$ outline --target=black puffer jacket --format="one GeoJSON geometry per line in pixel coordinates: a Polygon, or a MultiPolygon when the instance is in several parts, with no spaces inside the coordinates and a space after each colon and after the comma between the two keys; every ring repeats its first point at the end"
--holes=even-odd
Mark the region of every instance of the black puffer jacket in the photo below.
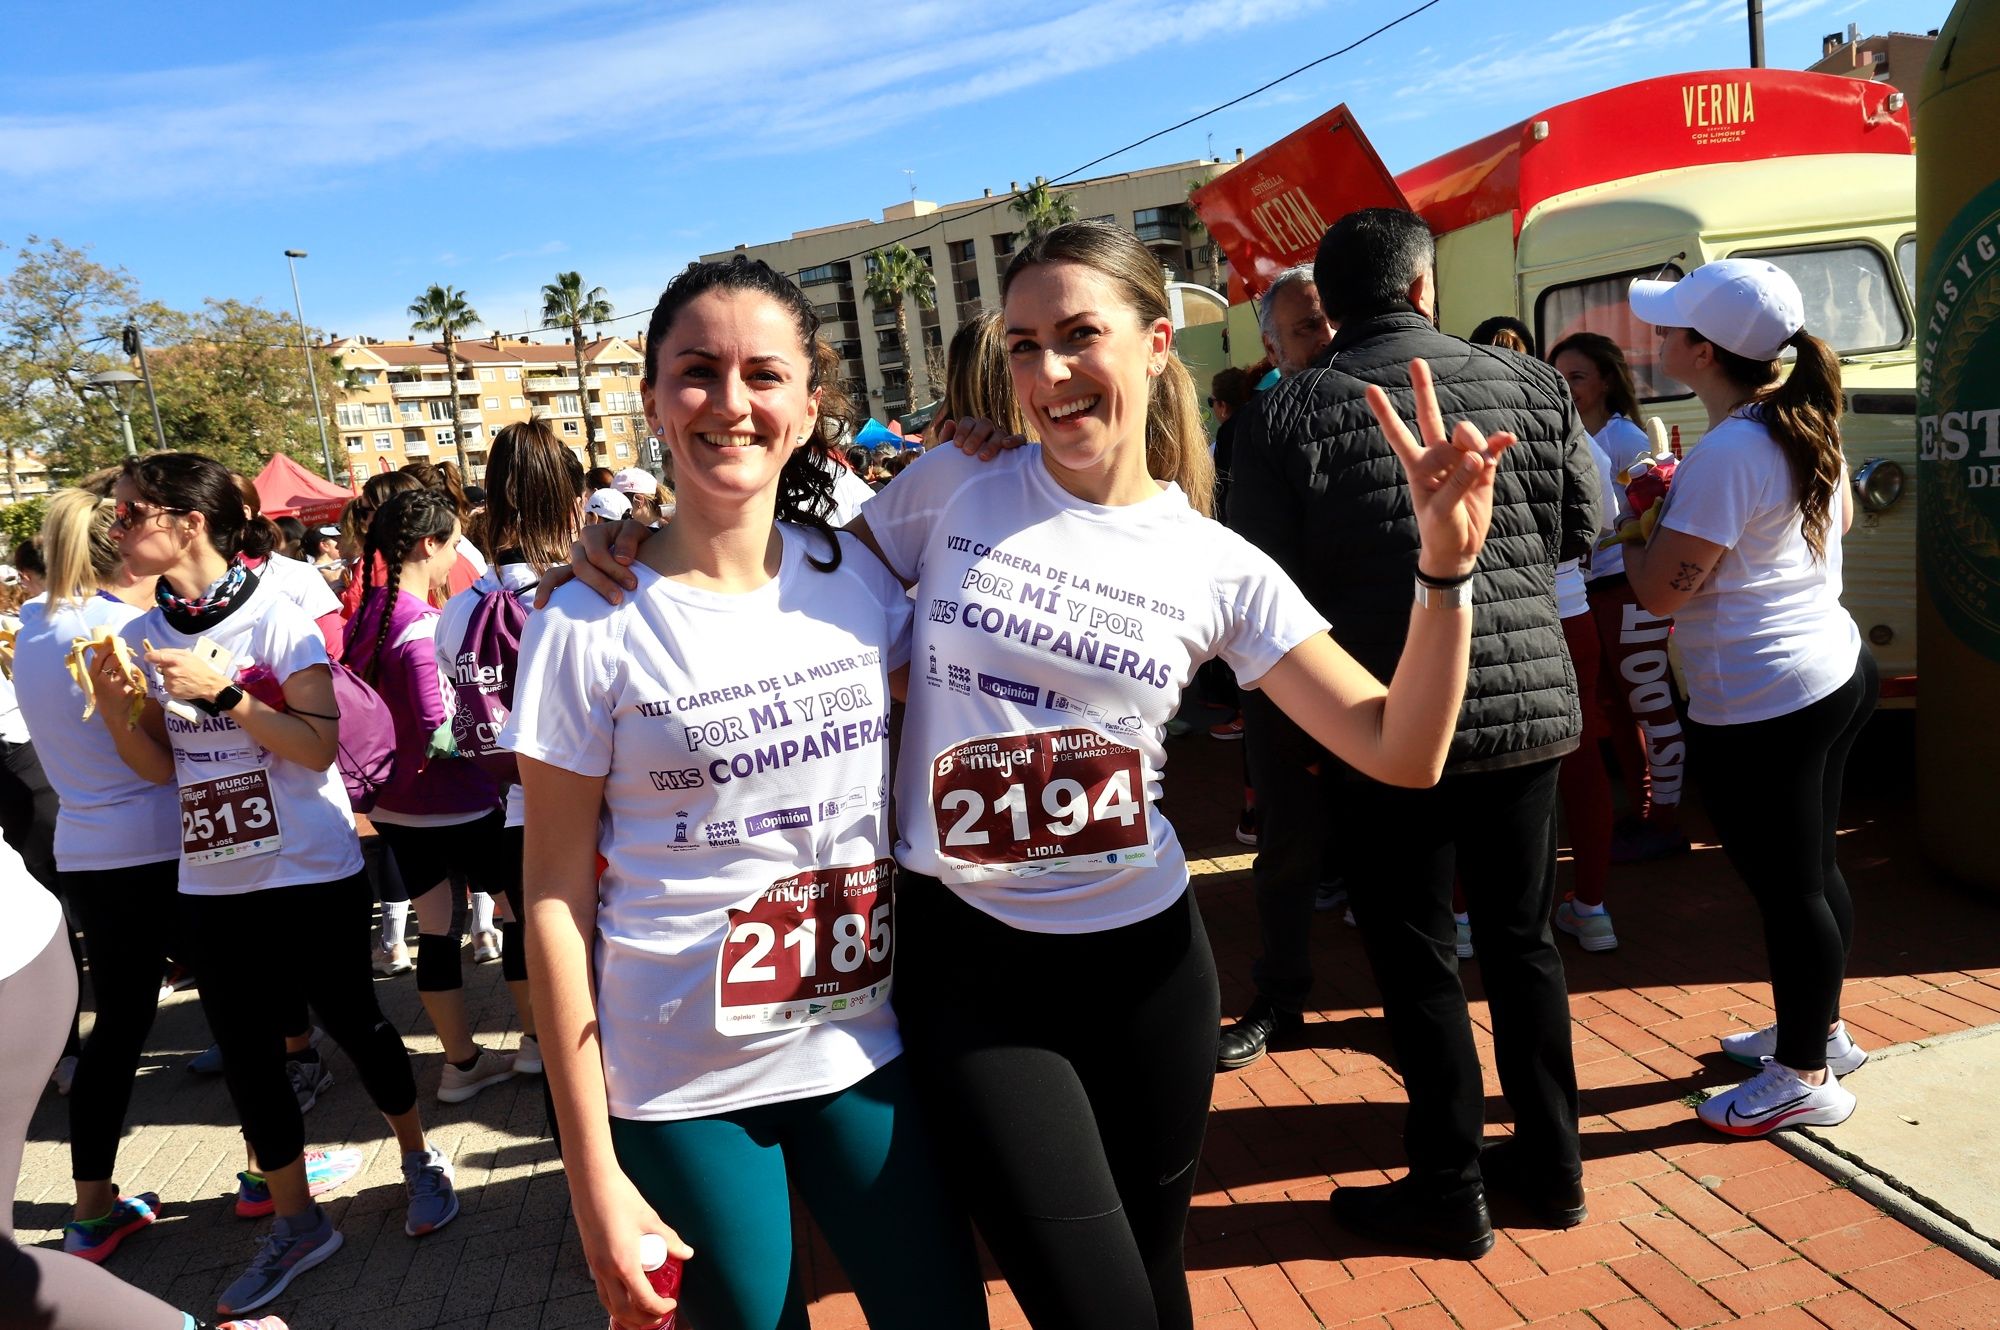
{"type": "Polygon", "coordinates": [[[1444,335],[1411,310],[1346,325],[1318,364],[1278,384],[1236,430],[1228,524],[1274,557],[1331,623],[1334,638],[1385,684],[1394,672],[1408,629],[1420,535],[1401,464],[1382,436],[1363,396],[1368,383],[1385,387],[1406,421],[1415,418],[1407,365],[1418,356],[1430,362],[1446,424],[1468,418],[1484,433],[1508,430],[1521,440],[1501,460],[1491,530],[1479,562],[1467,693],[1446,771],[1490,770],[1558,757],[1576,747],[1581,727],[1577,691],[1552,588],[1557,560],[1587,555],[1599,526],[1598,480],[1588,438],[1561,377],[1540,361],[1444,335]]]}

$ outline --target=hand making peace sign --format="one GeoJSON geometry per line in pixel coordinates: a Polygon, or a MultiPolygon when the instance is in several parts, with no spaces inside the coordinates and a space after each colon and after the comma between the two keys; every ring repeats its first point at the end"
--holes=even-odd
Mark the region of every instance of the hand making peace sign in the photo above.
{"type": "Polygon", "coordinates": [[[1417,428],[1422,440],[1415,439],[1383,389],[1370,384],[1365,393],[1382,432],[1404,466],[1419,526],[1421,545],[1419,572],[1438,581],[1456,579],[1472,572],[1487,535],[1492,515],[1494,482],[1502,452],[1517,441],[1514,435],[1502,431],[1483,437],[1471,422],[1462,420],[1448,433],[1443,420],[1430,367],[1418,358],[1410,364],[1417,428]]]}

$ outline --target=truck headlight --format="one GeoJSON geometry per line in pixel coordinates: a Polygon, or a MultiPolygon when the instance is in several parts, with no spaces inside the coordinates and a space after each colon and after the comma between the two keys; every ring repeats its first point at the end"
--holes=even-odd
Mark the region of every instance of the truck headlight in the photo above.
{"type": "Polygon", "coordinates": [[[1885,512],[1902,497],[1905,483],[1904,471],[1896,461],[1883,458],[1869,458],[1853,473],[1851,483],[1857,499],[1864,510],[1873,513],[1885,512]]]}

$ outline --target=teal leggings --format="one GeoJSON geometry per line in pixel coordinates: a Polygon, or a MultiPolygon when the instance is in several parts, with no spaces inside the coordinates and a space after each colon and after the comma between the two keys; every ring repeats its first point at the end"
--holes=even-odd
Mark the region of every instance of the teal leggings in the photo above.
{"type": "Polygon", "coordinates": [[[809,1330],[807,1308],[792,1245],[789,1190],[794,1187],[816,1220],[852,1284],[872,1330],[983,1330],[989,1322],[968,1218],[948,1201],[938,1181],[900,1059],[842,1092],[690,1120],[651,1123],[612,1118],[612,1139],[621,1168],[656,1211],[696,1251],[686,1268],[681,1292],[686,1324],[699,1330],[809,1330]]]}

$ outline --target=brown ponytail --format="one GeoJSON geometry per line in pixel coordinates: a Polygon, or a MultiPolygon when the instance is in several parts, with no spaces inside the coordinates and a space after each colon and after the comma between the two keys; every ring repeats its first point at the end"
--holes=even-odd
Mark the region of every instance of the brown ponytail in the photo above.
{"type": "Polygon", "coordinates": [[[1838,425],[1845,403],[1837,355],[1827,343],[1801,329],[1786,341],[1797,353],[1791,373],[1780,381],[1781,361],[1754,361],[1711,343],[1719,365],[1733,383],[1756,390],[1753,400],[1757,416],[1788,461],[1798,489],[1803,535],[1816,561],[1824,561],[1826,539],[1831,520],[1831,500],[1843,474],[1843,453],[1838,425]]]}

